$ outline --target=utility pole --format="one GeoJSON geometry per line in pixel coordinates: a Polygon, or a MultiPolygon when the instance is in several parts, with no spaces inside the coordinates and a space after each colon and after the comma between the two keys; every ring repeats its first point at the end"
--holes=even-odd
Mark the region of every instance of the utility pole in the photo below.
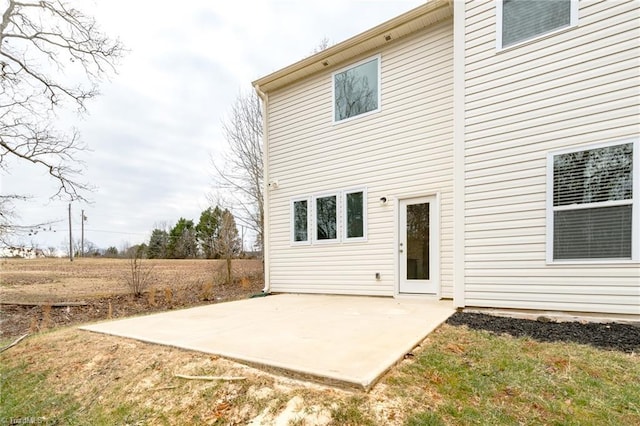
{"type": "Polygon", "coordinates": [[[84,257],[84,223],[86,219],[83,208],[81,211],[81,252],[80,256],[83,257],[84,257]]]}
{"type": "Polygon", "coordinates": [[[240,225],[241,227],[241,253],[243,256],[244,252],[244,243],[245,227],[244,225],[240,225]]]}
{"type": "Polygon", "coordinates": [[[71,203],[69,203],[68,207],[68,211],[69,231],[69,258],[72,263],[73,260],[73,251],[72,230],[71,209],[71,203]]]}

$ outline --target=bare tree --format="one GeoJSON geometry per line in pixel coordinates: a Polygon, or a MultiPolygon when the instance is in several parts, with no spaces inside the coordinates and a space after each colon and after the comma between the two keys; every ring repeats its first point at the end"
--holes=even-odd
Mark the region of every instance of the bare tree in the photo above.
{"type": "MultiPolygon", "coordinates": [[[[0,28],[0,169],[8,174],[10,161],[27,162],[46,171],[59,187],[51,198],[84,199],[83,192],[90,189],[89,185],[81,180],[82,165],[77,154],[86,148],[75,129],[59,130],[54,125],[61,110],[72,104],[79,113],[86,112],[86,102],[98,94],[98,83],[110,72],[115,71],[115,65],[124,52],[120,41],[110,39],[99,30],[95,20],[60,0],[6,0],[0,28]],[[85,83],[79,83],[77,76],[81,76],[85,83]]],[[[0,232],[11,232],[13,222],[5,215],[24,194],[2,194],[0,198],[2,221],[0,232]]]]}
{"type": "Polygon", "coordinates": [[[144,247],[139,245],[128,253],[129,261],[129,269],[125,275],[125,282],[135,297],[140,297],[149,285],[152,279],[153,265],[148,265],[146,261],[143,261],[144,255],[144,247]]]}
{"type": "Polygon", "coordinates": [[[227,277],[226,281],[229,285],[232,281],[232,259],[240,253],[241,245],[234,217],[227,209],[222,213],[220,230],[217,239],[217,244],[222,256],[226,261],[227,273],[227,277]]]}
{"type": "Polygon", "coordinates": [[[325,36],[322,39],[315,48],[311,51],[311,55],[313,55],[327,49],[329,47],[330,47],[331,42],[329,38],[325,36]]]}
{"type": "Polygon", "coordinates": [[[222,167],[212,158],[212,163],[215,170],[214,184],[217,189],[225,190],[234,198],[231,206],[238,216],[238,220],[257,233],[258,249],[262,251],[264,221],[263,200],[263,178],[262,111],[259,98],[254,92],[245,94],[240,94],[233,105],[227,119],[222,122],[223,133],[229,145],[229,153],[222,158],[222,167]]]}
{"type": "MultiPolygon", "coordinates": [[[[262,253],[264,236],[263,179],[263,149],[262,142],[263,126],[261,102],[254,90],[247,94],[240,93],[234,103],[227,118],[222,124],[223,134],[229,146],[229,153],[220,158],[222,166],[217,163],[216,159],[212,158],[212,163],[215,170],[214,184],[215,188],[221,190],[232,197],[234,202],[230,205],[219,201],[214,204],[230,207],[237,215],[238,221],[256,233],[256,241],[257,249],[262,253]]],[[[311,54],[317,53],[328,48],[331,41],[325,36],[314,49],[311,54]]]]}

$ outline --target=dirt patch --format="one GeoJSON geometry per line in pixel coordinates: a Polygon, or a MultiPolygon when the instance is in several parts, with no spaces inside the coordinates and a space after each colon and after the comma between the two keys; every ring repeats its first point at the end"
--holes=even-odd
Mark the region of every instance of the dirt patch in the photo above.
{"type": "Polygon", "coordinates": [[[472,329],[489,331],[496,334],[501,334],[505,333],[515,337],[529,337],[536,340],[546,342],[572,342],[590,345],[597,348],[615,350],[628,353],[640,352],[640,326],[615,323],[592,323],[570,322],[539,321],[493,316],[485,314],[457,312],[447,320],[448,324],[456,326],[465,325],[472,329]]]}
{"type": "MultiPolygon", "coordinates": [[[[49,377],[40,386],[57,395],[68,395],[79,405],[64,417],[62,404],[25,405],[29,410],[15,417],[22,419],[47,419],[46,424],[156,424],[182,425],[187,424],[247,425],[257,418],[256,424],[290,424],[290,420],[309,415],[307,404],[297,403],[294,410],[285,410],[292,398],[299,402],[301,394],[306,400],[321,401],[328,395],[338,399],[347,392],[276,376],[216,356],[106,335],[68,328],[33,336],[0,355],[5,367],[22,368],[21,379],[33,373],[49,377]],[[213,380],[185,380],[178,375],[229,377],[243,378],[237,381],[213,380]]],[[[327,423],[331,415],[323,411],[323,422],[306,422],[294,424],[318,425],[327,423]]]]}
{"type": "Polygon", "coordinates": [[[115,259],[78,259],[72,263],[67,260],[55,259],[38,260],[6,260],[2,262],[2,270],[0,294],[0,338],[10,338],[25,334],[71,325],[209,304],[242,299],[261,292],[263,285],[260,261],[234,261],[234,282],[226,285],[219,271],[224,261],[208,260],[160,260],[148,261],[152,272],[148,290],[140,297],[134,297],[123,282],[129,265],[127,260],[115,259]],[[73,306],[65,306],[63,302],[73,302],[73,306]],[[33,305],[24,305],[20,303],[33,303],[33,305]]]}

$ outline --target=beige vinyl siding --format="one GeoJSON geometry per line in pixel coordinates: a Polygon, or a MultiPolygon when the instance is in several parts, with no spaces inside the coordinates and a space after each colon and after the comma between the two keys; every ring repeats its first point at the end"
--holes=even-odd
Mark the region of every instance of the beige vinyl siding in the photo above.
{"type": "Polygon", "coordinates": [[[409,37],[391,42],[382,50],[369,52],[346,63],[338,64],[322,73],[269,94],[269,177],[280,185],[269,192],[270,210],[270,266],[271,290],[275,292],[303,292],[392,296],[396,288],[396,270],[397,198],[440,194],[440,275],[443,298],[452,296],[452,71],[452,22],[448,20],[409,37]],[[359,188],[367,188],[367,242],[346,242],[300,245],[291,245],[290,203],[292,198],[359,188]],[[332,120],[332,72],[345,66],[376,55],[381,57],[381,103],[379,112],[335,124],[332,120]],[[390,200],[384,207],[378,201],[383,195],[390,200]],[[381,280],[375,280],[376,271],[381,274],[381,280]]]}
{"type": "Polygon", "coordinates": [[[579,1],[579,20],[577,26],[497,52],[495,45],[495,3],[491,1],[473,1],[466,4],[465,119],[465,306],[640,314],[640,263],[546,264],[546,156],[549,151],[638,137],[640,133],[640,42],[640,1],[579,1]]]}

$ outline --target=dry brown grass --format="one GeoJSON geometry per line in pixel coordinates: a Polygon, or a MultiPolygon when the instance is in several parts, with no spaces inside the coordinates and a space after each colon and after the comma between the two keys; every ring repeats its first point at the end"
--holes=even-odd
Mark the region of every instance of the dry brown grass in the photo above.
{"type": "MultiPolygon", "coordinates": [[[[79,258],[71,262],[67,259],[55,259],[26,260],[22,259],[4,259],[0,261],[0,298],[4,301],[27,302],[52,302],[90,299],[128,293],[125,278],[130,268],[129,259],[79,258]]],[[[217,280],[217,272],[224,264],[224,260],[155,260],[144,260],[154,271],[154,278],[150,287],[164,292],[168,288],[175,300],[179,289],[188,288],[200,289],[203,283],[217,280]]],[[[234,260],[234,275],[240,277],[259,275],[262,267],[261,262],[254,260],[234,260]]]]}

